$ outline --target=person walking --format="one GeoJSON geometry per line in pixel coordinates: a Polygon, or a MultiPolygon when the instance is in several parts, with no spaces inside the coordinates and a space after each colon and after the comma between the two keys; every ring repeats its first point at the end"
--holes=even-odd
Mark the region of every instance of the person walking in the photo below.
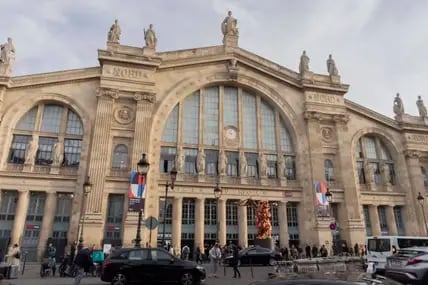
{"type": "Polygon", "coordinates": [[[233,257],[232,262],[234,273],[233,279],[234,278],[241,278],[241,274],[238,268],[239,266],[239,248],[235,245],[232,246],[232,251],[233,257]],[[238,277],[237,275],[238,273],[238,277]]]}
{"type": "Polygon", "coordinates": [[[83,247],[78,253],[75,258],[75,259],[74,263],[77,268],[77,272],[74,283],[75,285],[79,285],[81,281],[82,278],[84,277],[85,273],[89,272],[90,267],[94,264],[93,263],[91,256],[91,252],[88,247],[83,247]]]}
{"type": "Polygon", "coordinates": [[[312,257],[314,258],[318,257],[318,250],[317,246],[313,245],[312,250],[312,257]]]}
{"type": "Polygon", "coordinates": [[[52,243],[50,243],[47,250],[49,261],[49,267],[51,268],[52,272],[52,276],[55,276],[56,270],[56,247],[54,247],[52,243]]]}
{"type": "Polygon", "coordinates": [[[306,257],[307,258],[311,259],[311,249],[310,245],[306,245],[305,249],[305,253],[306,257]]]}
{"type": "Polygon", "coordinates": [[[217,274],[219,263],[221,259],[221,251],[217,242],[210,250],[209,253],[210,258],[212,267],[212,276],[216,278],[218,278],[217,274]]]}
{"type": "Polygon", "coordinates": [[[202,264],[202,253],[200,248],[199,245],[196,249],[196,263],[198,264],[202,264]]]}
{"type": "Polygon", "coordinates": [[[189,260],[190,250],[190,248],[186,245],[184,245],[182,249],[182,259],[185,260],[189,260]]]}

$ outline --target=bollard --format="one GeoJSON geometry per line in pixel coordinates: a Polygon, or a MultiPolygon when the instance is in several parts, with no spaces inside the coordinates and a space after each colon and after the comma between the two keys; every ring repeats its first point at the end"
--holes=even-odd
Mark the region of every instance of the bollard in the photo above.
{"type": "Polygon", "coordinates": [[[254,275],[252,263],[252,259],[250,257],[249,259],[250,263],[250,267],[251,275],[252,279],[254,279],[254,275]]]}
{"type": "Polygon", "coordinates": [[[25,253],[24,251],[23,260],[23,265],[21,273],[21,275],[24,275],[26,262],[26,258],[28,253],[27,250],[25,253]]]}

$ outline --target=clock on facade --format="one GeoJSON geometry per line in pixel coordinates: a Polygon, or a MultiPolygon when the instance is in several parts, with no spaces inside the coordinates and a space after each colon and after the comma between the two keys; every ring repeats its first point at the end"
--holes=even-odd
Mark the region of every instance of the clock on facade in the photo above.
{"type": "Polygon", "coordinates": [[[226,133],[226,138],[230,140],[232,140],[236,139],[237,135],[237,133],[236,129],[232,128],[228,127],[230,128],[227,128],[226,133]]]}

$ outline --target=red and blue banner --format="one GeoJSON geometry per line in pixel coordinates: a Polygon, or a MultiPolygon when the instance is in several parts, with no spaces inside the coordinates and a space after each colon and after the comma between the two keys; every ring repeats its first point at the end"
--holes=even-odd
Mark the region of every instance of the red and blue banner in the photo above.
{"type": "Polygon", "coordinates": [[[329,216],[329,213],[328,208],[329,204],[327,198],[325,194],[327,193],[327,187],[325,183],[326,182],[319,181],[315,181],[314,183],[315,197],[316,195],[315,203],[317,210],[317,215],[320,216],[329,216]]]}
{"type": "Polygon", "coordinates": [[[145,189],[146,189],[145,185],[144,176],[139,174],[136,172],[132,171],[130,177],[130,183],[128,195],[129,200],[128,205],[128,211],[132,211],[130,212],[137,211],[144,211],[144,204],[146,193],[145,189]]]}

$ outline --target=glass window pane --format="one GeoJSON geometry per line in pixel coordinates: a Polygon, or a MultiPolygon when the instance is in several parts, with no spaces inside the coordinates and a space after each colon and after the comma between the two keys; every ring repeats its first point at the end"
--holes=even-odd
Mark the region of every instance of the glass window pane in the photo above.
{"type": "Polygon", "coordinates": [[[385,206],[378,206],[378,210],[379,222],[381,230],[381,234],[384,235],[388,235],[388,226],[387,221],[386,210],[385,206]]]}
{"type": "Polygon", "coordinates": [[[243,143],[245,148],[257,148],[257,140],[258,132],[257,125],[256,102],[256,98],[255,96],[244,91],[243,94],[243,134],[243,143]]]}
{"type": "Polygon", "coordinates": [[[237,152],[226,152],[227,162],[226,168],[226,172],[227,176],[238,176],[239,155],[239,153],[237,152]]]}
{"type": "Polygon", "coordinates": [[[83,128],[82,123],[78,115],[71,110],[68,110],[67,120],[66,133],[66,134],[71,135],[83,135],[83,128]]]}
{"type": "Polygon", "coordinates": [[[367,205],[364,205],[363,208],[364,217],[366,229],[366,235],[368,236],[372,236],[372,230],[370,218],[370,214],[369,209],[367,205]]]}
{"type": "Polygon", "coordinates": [[[224,126],[231,126],[238,127],[238,89],[233,87],[225,87],[224,90],[224,106],[223,104],[224,112],[224,126]]]}
{"type": "Polygon", "coordinates": [[[266,102],[262,101],[261,106],[261,114],[262,136],[262,140],[263,148],[265,149],[272,150],[276,150],[275,129],[275,115],[273,110],[266,102]]]}
{"type": "Polygon", "coordinates": [[[210,145],[217,146],[219,141],[219,134],[218,130],[219,128],[218,124],[219,116],[219,104],[218,87],[206,88],[204,94],[204,145],[210,145]]]}
{"type": "Polygon", "coordinates": [[[66,166],[78,166],[80,163],[80,157],[82,145],[82,140],[78,140],[66,139],[64,141],[64,161],[63,165],[66,166]]]}
{"type": "Polygon", "coordinates": [[[21,130],[25,130],[30,131],[34,130],[35,126],[36,117],[38,108],[36,107],[35,107],[32,109],[23,116],[18,123],[16,129],[21,130]]]}
{"type": "Polygon", "coordinates": [[[281,150],[282,151],[288,153],[294,152],[293,151],[293,147],[290,134],[289,133],[284,123],[285,122],[281,122],[280,131],[281,150]]]}
{"type": "Polygon", "coordinates": [[[325,177],[326,181],[333,181],[335,180],[334,173],[334,168],[333,163],[330,159],[326,159],[324,163],[325,171],[325,177]]]}
{"type": "Polygon", "coordinates": [[[10,151],[8,162],[10,163],[23,164],[25,161],[26,150],[31,139],[31,136],[19,135],[14,135],[10,151]]]}
{"type": "Polygon", "coordinates": [[[196,169],[197,151],[198,153],[197,149],[183,149],[185,157],[185,161],[184,172],[188,174],[191,174],[196,175],[197,173],[196,169]]]}
{"type": "Polygon", "coordinates": [[[227,200],[226,203],[226,225],[238,225],[238,210],[237,201],[231,200],[227,200]]]}
{"type": "Polygon", "coordinates": [[[402,214],[402,208],[401,206],[397,206],[395,207],[394,208],[394,215],[397,228],[398,234],[399,235],[405,235],[405,229],[402,214]]]}
{"type": "Polygon", "coordinates": [[[206,199],[205,202],[204,220],[204,224],[207,225],[216,225],[217,223],[217,207],[216,200],[212,199],[206,199]]]}
{"type": "Polygon", "coordinates": [[[376,142],[374,137],[364,137],[364,140],[365,150],[367,158],[372,159],[376,159],[378,158],[376,150],[376,142]]]}
{"type": "Polygon", "coordinates": [[[41,165],[48,165],[52,164],[52,155],[53,145],[57,142],[57,138],[45,137],[40,137],[39,140],[39,144],[38,151],[36,157],[36,164],[41,165]]]}
{"type": "Polygon", "coordinates": [[[285,159],[285,171],[286,171],[285,175],[288,181],[289,180],[296,180],[297,175],[296,174],[296,164],[295,157],[291,156],[286,156],[285,159]]]}
{"type": "Polygon", "coordinates": [[[178,121],[179,105],[177,104],[172,111],[169,116],[166,122],[163,134],[162,141],[167,142],[176,143],[177,141],[178,121]]]}
{"type": "Polygon", "coordinates": [[[266,155],[267,165],[267,174],[268,178],[277,178],[277,155],[273,155],[269,154],[270,155],[266,155]]]}
{"type": "Polygon", "coordinates": [[[205,150],[205,156],[206,154],[205,161],[205,171],[206,175],[215,176],[219,175],[218,174],[218,157],[219,155],[217,150],[205,150]]]}
{"type": "Polygon", "coordinates": [[[160,162],[160,172],[163,173],[169,173],[174,166],[175,166],[176,152],[176,148],[174,147],[161,147],[160,162]]]}
{"type": "Polygon", "coordinates": [[[182,224],[191,225],[193,225],[195,222],[195,200],[193,199],[183,199],[182,204],[182,224]]]}
{"type": "Polygon", "coordinates": [[[128,147],[122,144],[121,145],[117,145],[114,150],[113,158],[112,163],[112,168],[115,169],[128,169],[129,165],[128,151],[128,147]]]}
{"type": "Polygon", "coordinates": [[[247,176],[249,177],[258,178],[258,161],[257,163],[258,158],[258,154],[256,153],[245,153],[246,158],[247,162],[247,176]]]}
{"type": "Polygon", "coordinates": [[[388,150],[385,145],[381,142],[380,141],[381,153],[381,159],[386,160],[392,160],[391,156],[388,150]]]}
{"type": "Polygon", "coordinates": [[[60,129],[62,113],[64,108],[62,106],[54,105],[45,105],[44,108],[41,131],[59,133],[60,129]]]}
{"type": "Polygon", "coordinates": [[[184,99],[183,108],[183,143],[192,144],[198,144],[199,134],[199,99],[200,101],[199,91],[198,91],[184,99]]]}

